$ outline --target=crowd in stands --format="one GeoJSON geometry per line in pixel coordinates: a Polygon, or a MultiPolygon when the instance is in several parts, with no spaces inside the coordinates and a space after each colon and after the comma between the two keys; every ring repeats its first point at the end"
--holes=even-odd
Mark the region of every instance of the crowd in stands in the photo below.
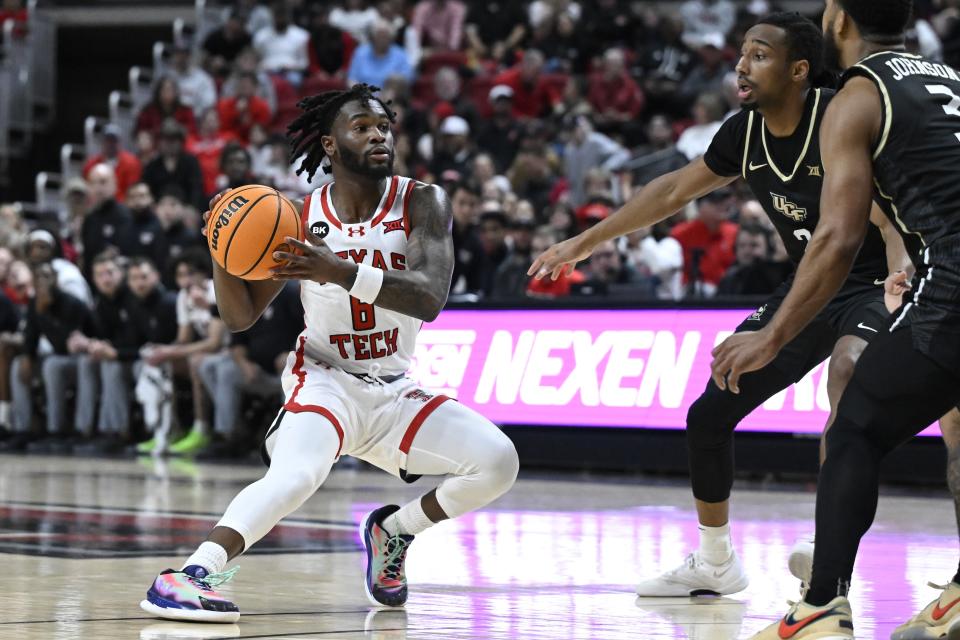
{"type": "MultiPolygon", "coordinates": [[[[250,331],[230,335],[216,313],[210,259],[198,226],[211,194],[248,183],[271,184],[297,199],[332,178],[321,171],[310,183],[289,157],[285,132],[301,97],[359,82],[376,84],[397,114],[395,172],[443,185],[452,202],[456,259],[450,299],[462,301],[619,297],[633,301],[767,295],[793,268],[760,205],[742,183],[709,195],[662,223],[599,246],[589,260],[559,280],[533,281],[525,274],[535,254],[607,217],[645,184],[703,154],[724,119],[737,109],[734,67],[741,37],[757,17],[778,8],[770,1],[689,0],[672,4],[598,0],[469,1],[461,0],[346,0],[335,2],[238,0],[224,7],[221,22],[194,39],[174,42],[151,99],[141,110],[129,137],[113,123],[102,130],[101,148],[66,186],[58,223],[30,229],[15,205],[0,207],[0,446],[9,450],[117,452],[130,450],[228,457],[246,454],[254,441],[244,411],[272,410],[280,398],[279,375],[302,324],[297,286],[291,283],[250,331]]],[[[960,63],[960,2],[919,2],[912,45],[932,57],[960,63]]]]}

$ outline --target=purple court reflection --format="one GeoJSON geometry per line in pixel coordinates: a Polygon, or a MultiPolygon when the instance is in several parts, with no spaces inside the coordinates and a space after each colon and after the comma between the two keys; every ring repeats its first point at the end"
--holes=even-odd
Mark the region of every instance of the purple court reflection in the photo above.
{"type": "MultiPolygon", "coordinates": [[[[787,572],[786,559],[793,541],[812,532],[812,520],[756,517],[734,521],[735,546],[752,579],[747,591],[725,598],[635,598],[632,585],[641,577],[675,567],[697,543],[696,519],[689,511],[667,506],[649,506],[616,511],[493,511],[467,515],[422,533],[410,550],[407,571],[411,587],[410,614],[455,609],[465,628],[481,637],[670,638],[733,640],[755,632],[787,611],[786,601],[799,597],[799,583],[787,572]]],[[[910,522],[893,515],[893,522],[882,522],[863,539],[851,594],[858,639],[888,638],[892,630],[932,600],[939,593],[926,586],[927,581],[948,582],[956,568],[957,537],[923,533],[923,518],[910,522]]],[[[352,515],[357,521],[375,504],[355,504],[352,515]]],[[[919,500],[926,512],[947,502],[919,500]]],[[[803,510],[808,511],[812,498],[806,495],[803,510]]],[[[572,499],[583,504],[582,495],[572,499]]]]}

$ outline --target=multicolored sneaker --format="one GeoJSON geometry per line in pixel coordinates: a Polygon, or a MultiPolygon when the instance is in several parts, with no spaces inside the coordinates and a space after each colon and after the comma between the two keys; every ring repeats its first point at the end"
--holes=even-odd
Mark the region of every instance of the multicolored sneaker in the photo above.
{"type": "Polygon", "coordinates": [[[367,561],[365,587],[368,598],[375,606],[401,607],[405,604],[408,594],[404,566],[407,549],[414,539],[413,535],[390,535],[381,526],[382,521],[388,516],[400,509],[397,505],[387,505],[369,513],[361,525],[360,534],[366,551],[367,561]]]}
{"type": "Polygon", "coordinates": [[[199,429],[194,428],[184,437],[173,444],[169,448],[169,453],[176,455],[192,455],[207,447],[211,442],[211,437],[199,429]]]}
{"type": "Polygon", "coordinates": [[[753,636],[750,640],[851,640],[855,637],[850,604],[846,597],[838,596],[824,606],[816,607],[803,602],[794,603],[784,618],[753,636]]]}
{"type": "Polygon", "coordinates": [[[239,618],[240,614],[237,606],[213,589],[229,581],[237,571],[236,567],[225,572],[207,575],[205,568],[193,565],[180,570],[167,569],[158,576],[147,593],[147,598],[140,603],[141,610],[164,619],[198,622],[212,622],[235,623],[239,618]]]}
{"type": "Polygon", "coordinates": [[[937,585],[933,583],[928,583],[930,587],[941,590],[941,595],[930,603],[920,612],[908,621],[896,628],[891,636],[891,640],[927,640],[960,637],[960,584],[951,581],[948,585],[937,585]]]}

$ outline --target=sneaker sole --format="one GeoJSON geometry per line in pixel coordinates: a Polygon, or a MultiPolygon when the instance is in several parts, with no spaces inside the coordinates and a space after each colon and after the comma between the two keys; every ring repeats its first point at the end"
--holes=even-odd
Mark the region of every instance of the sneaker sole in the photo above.
{"type": "Polygon", "coordinates": [[[708,597],[712,597],[730,595],[741,592],[749,586],[749,579],[744,575],[741,580],[726,588],[719,591],[708,588],[698,588],[678,589],[677,591],[669,593],[649,593],[641,592],[639,588],[635,589],[636,596],[647,598],[708,597]]]}
{"type": "Polygon", "coordinates": [[[371,560],[371,554],[367,539],[367,533],[369,520],[373,513],[371,510],[364,519],[360,525],[359,530],[359,535],[365,551],[367,562],[367,568],[365,572],[363,583],[366,596],[370,603],[376,607],[386,609],[399,609],[404,607],[406,603],[399,605],[391,605],[380,602],[373,595],[370,589],[367,574],[371,560]]]}
{"type": "Polygon", "coordinates": [[[171,607],[161,607],[145,599],[140,602],[140,608],[146,612],[157,617],[165,619],[194,622],[227,623],[234,623],[238,621],[240,616],[240,612],[221,612],[205,610],[175,608],[171,607]]]}
{"type": "Polygon", "coordinates": [[[938,626],[926,626],[918,625],[904,629],[891,635],[891,640],[936,640],[940,639],[953,640],[960,640],[960,616],[956,616],[946,624],[938,626]]]}

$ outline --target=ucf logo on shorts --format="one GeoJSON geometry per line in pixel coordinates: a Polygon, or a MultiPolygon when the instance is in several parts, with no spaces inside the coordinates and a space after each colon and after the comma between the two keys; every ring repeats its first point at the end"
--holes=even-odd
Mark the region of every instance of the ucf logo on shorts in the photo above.
{"type": "Polygon", "coordinates": [[[774,208],[783,215],[797,222],[805,220],[807,216],[807,209],[799,207],[795,204],[789,201],[783,196],[771,192],[774,208]]]}
{"type": "Polygon", "coordinates": [[[752,314],[748,318],[748,320],[755,321],[760,321],[768,306],[765,304],[758,309],[752,314]]]}

